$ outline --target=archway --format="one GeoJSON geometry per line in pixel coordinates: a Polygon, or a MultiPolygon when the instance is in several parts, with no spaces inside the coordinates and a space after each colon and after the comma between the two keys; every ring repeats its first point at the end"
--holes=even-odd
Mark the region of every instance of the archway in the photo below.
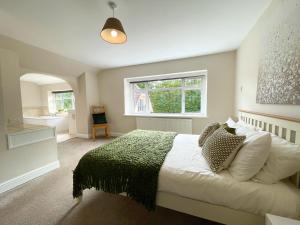
{"type": "Polygon", "coordinates": [[[30,124],[52,126],[56,126],[57,141],[60,142],[70,139],[76,135],[75,96],[73,88],[67,81],[56,76],[36,73],[26,73],[20,77],[20,83],[22,103],[23,121],[24,124],[30,124]]]}

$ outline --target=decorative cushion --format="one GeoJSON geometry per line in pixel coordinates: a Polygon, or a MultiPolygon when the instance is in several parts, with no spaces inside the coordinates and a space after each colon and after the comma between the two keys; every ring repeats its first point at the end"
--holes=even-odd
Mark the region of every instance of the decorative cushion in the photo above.
{"type": "Polygon", "coordinates": [[[224,128],[220,128],[213,133],[210,137],[208,137],[205,143],[202,148],[202,154],[206,160],[210,167],[213,172],[218,172],[228,167],[234,158],[237,152],[242,145],[246,137],[244,136],[240,136],[234,135],[228,132],[224,128]]]}
{"type": "Polygon", "coordinates": [[[102,113],[92,114],[93,119],[93,123],[96,124],[103,124],[107,123],[106,117],[104,112],[102,113]]]}
{"type": "Polygon", "coordinates": [[[221,124],[220,127],[223,128],[228,132],[235,135],[236,133],[235,129],[236,131],[236,129],[232,127],[229,127],[227,123],[223,124],[221,124]]]}
{"type": "Polygon", "coordinates": [[[199,141],[199,145],[201,148],[204,144],[207,138],[215,132],[213,131],[215,131],[220,127],[219,123],[211,123],[207,125],[204,129],[199,137],[198,143],[199,141]]]}
{"type": "Polygon", "coordinates": [[[259,172],[252,180],[256,182],[271,184],[275,183],[281,180],[291,176],[300,170],[300,146],[296,144],[291,143],[279,137],[272,134],[272,141],[269,158],[267,160],[264,166],[259,172]]]}
{"type": "Polygon", "coordinates": [[[234,178],[239,181],[246,181],[250,179],[257,174],[264,165],[269,155],[270,151],[271,141],[271,137],[270,133],[266,132],[256,132],[256,134],[251,136],[247,137],[243,146],[237,154],[235,158],[229,167],[229,171],[234,178]]]}

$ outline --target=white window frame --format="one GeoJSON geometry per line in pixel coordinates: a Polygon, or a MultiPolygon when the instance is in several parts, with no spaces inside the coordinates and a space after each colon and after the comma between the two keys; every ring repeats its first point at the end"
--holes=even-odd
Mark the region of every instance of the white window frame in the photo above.
{"type": "MultiPolygon", "coordinates": [[[[199,70],[197,71],[193,71],[177,73],[159,75],[140,77],[132,77],[124,79],[124,111],[125,109],[124,116],[131,116],[154,117],[191,117],[189,118],[198,117],[207,117],[207,70],[199,70]],[[170,79],[185,79],[194,78],[196,77],[201,77],[202,80],[200,88],[196,87],[186,87],[184,86],[176,88],[162,88],[159,90],[174,90],[179,89],[183,92],[182,95],[182,113],[150,113],[148,107],[146,112],[140,112],[138,113],[134,112],[134,88],[132,83],[147,81],[161,80],[170,79]],[[188,113],[184,112],[185,108],[185,90],[198,90],[200,89],[201,93],[201,112],[197,112],[193,113],[188,112],[188,113]]],[[[141,92],[145,92],[147,96],[147,100],[149,100],[148,92],[153,90],[146,87],[146,89],[140,89],[141,92]]],[[[146,106],[149,107],[149,102],[147,102],[146,106]]]]}
{"type": "Polygon", "coordinates": [[[66,98],[62,96],[62,99],[60,100],[64,105],[64,100],[68,100],[71,99],[72,103],[72,109],[70,110],[74,110],[75,108],[75,98],[73,90],[66,90],[62,91],[50,91],[48,95],[48,102],[52,101],[50,102],[52,103],[48,105],[50,114],[51,113],[55,113],[55,114],[59,113],[57,108],[56,105],[56,94],[66,93],[69,92],[73,93],[73,96],[70,98],[66,98]]]}

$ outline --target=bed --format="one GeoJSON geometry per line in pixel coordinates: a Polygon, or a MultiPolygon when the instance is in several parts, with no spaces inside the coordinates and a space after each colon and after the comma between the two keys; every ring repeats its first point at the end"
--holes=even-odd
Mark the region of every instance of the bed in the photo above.
{"type": "MultiPolygon", "coordinates": [[[[261,184],[250,181],[246,182],[239,182],[232,178],[230,174],[225,170],[218,174],[212,173],[202,155],[197,144],[198,139],[198,135],[187,135],[179,134],[175,137],[172,149],[168,154],[159,172],[156,200],[156,205],[225,224],[238,225],[242,220],[244,225],[254,225],[264,224],[264,217],[265,213],[271,213],[282,216],[294,218],[300,218],[300,201],[299,180],[299,174],[295,174],[292,178],[272,185],[261,184]]],[[[268,131],[299,145],[300,141],[300,121],[290,118],[279,118],[275,116],[243,111],[241,110],[239,114],[239,119],[251,126],[260,128],[268,131]]]]}

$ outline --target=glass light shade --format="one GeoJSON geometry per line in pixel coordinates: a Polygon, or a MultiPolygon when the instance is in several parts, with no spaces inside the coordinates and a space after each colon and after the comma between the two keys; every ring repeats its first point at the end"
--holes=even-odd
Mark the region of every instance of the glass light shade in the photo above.
{"type": "Polygon", "coordinates": [[[115,44],[121,44],[126,42],[127,38],[126,34],[121,23],[117,18],[112,17],[107,19],[106,23],[105,23],[100,35],[101,35],[102,39],[110,43],[115,44]]]}

